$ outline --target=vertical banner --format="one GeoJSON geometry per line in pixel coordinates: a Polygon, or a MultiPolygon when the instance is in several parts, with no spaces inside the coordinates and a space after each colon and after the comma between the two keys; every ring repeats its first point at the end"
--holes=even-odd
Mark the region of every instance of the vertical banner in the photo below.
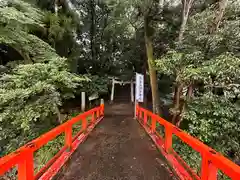
{"type": "Polygon", "coordinates": [[[135,95],[136,99],[134,99],[138,102],[144,102],[144,75],[137,73],[136,74],[136,86],[135,95]]]}

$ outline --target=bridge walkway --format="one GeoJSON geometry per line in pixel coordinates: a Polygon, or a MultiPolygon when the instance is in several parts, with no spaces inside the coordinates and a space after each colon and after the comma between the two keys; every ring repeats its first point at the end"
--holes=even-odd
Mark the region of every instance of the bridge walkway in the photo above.
{"type": "Polygon", "coordinates": [[[116,105],[106,105],[105,112],[105,117],[90,135],[85,142],[81,144],[68,162],[59,174],[58,174],[56,179],[61,180],[137,180],[172,180],[177,179],[173,174],[163,157],[152,142],[144,130],[136,120],[133,120],[133,106],[129,104],[118,104],[116,105]]]}

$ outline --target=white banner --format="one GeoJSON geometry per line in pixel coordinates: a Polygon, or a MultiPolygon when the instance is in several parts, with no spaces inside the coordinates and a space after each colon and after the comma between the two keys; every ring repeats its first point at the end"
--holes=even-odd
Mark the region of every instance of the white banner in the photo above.
{"type": "Polygon", "coordinates": [[[137,73],[136,74],[136,88],[135,93],[136,101],[139,102],[144,102],[144,75],[137,73]]]}

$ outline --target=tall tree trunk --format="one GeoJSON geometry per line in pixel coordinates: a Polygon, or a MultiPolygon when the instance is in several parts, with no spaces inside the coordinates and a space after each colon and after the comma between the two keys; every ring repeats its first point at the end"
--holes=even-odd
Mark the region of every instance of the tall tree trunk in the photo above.
{"type": "Polygon", "coordinates": [[[24,60],[24,64],[32,64],[33,62],[28,53],[23,51],[20,47],[14,46],[10,46],[13,48],[21,55],[24,60]]]}
{"type": "Polygon", "coordinates": [[[93,62],[96,62],[96,5],[95,0],[91,0],[90,4],[91,6],[91,50],[92,58],[93,62]]]}
{"type": "Polygon", "coordinates": [[[160,104],[160,99],[159,94],[157,77],[157,73],[154,67],[154,60],[153,51],[152,34],[152,29],[151,29],[148,15],[147,14],[144,18],[144,24],[145,38],[145,42],[147,55],[147,59],[149,70],[150,80],[152,95],[153,112],[161,115],[160,104]]]}
{"type": "MultiPolygon", "coordinates": [[[[215,19],[214,19],[212,24],[209,30],[209,35],[213,35],[218,29],[220,25],[228,3],[228,0],[219,0],[218,5],[218,7],[215,12],[215,19]]],[[[205,54],[205,58],[208,58],[210,50],[210,42],[208,38],[205,44],[206,49],[205,54]]]]}
{"type": "MultiPolygon", "coordinates": [[[[182,11],[181,24],[178,37],[178,41],[177,42],[180,47],[182,44],[183,39],[185,30],[187,25],[187,22],[189,18],[189,13],[194,1],[195,0],[182,0],[182,11]]],[[[177,124],[179,120],[179,117],[181,117],[181,114],[182,110],[181,110],[184,105],[181,104],[181,98],[183,93],[183,89],[182,85],[177,84],[174,88],[174,113],[172,118],[172,122],[173,124],[177,124]]]]}
{"type": "Polygon", "coordinates": [[[179,115],[176,120],[177,120],[176,122],[176,126],[180,127],[181,123],[183,120],[183,115],[185,111],[186,107],[187,100],[188,102],[193,95],[193,93],[194,87],[193,89],[193,84],[191,83],[188,87],[186,98],[186,99],[183,100],[181,105],[180,106],[180,111],[179,115]]]}
{"type": "MultiPolygon", "coordinates": [[[[145,78],[144,81],[145,83],[147,80],[147,68],[148,64],[147,61],[144,61],[144,63],[142,69],[143,74],[145,78]]],[[[143,91],[146,92],[145,94],[144,92],[144,108],[145,106],[146,108],[148,104],[147,93],[147,92],[146,90],[143,91]]],[[[143,59],[145,59],[144,57],[143,59]]]]}
{"type": "Polygon", "coordinates": [[[186,27],[189,16],[189,13],[191,8],[194,1],[195,0],[182,0],[182,10],[181,25],[180,27],[178,39],[178,43],[181,44],[183,39],[183,37],[186,27]]]}
{"type": "Polygon", "coordinates": [[[58,14],[58,6],[59,0],[54,0],[54,12],[57,16],[58,14]]]}
{"type": "Polygon", "coordinates": [[[210,29],[210,34],[214,33],[215,32],[216,32],[220,25],[224,14],[227,6],[228,0],[219,0],[218,5],[218,9],[215,13],[215,18],[213,23],[210,29]]]}
{"type": "Polygon", "coordinates": [[[65,9],[66,7],[66,9],[77,21],[81,22],[82,20],[81,15],[77,8],[75,6],[71,1],[72,0],[59,0],[59,4],[61,4],[65,9]]]}
{"type": "MultiPolygon", "coordinates": [[[[219,0],[218,4],[218,8],[215,13],[215,18],[212,25],[209,30],[209,35],[211,35],[215,33],[218,29],[220,25],[225,11],[227,6],[228,0],[219,0]]],[[[177,120],[175,120],[177,126],[180,126],[182,121],[184,110],[185,112],[186,105],[186,101],[188,101],[193,95],[193,83],[191,83],[188,88],[186,99],[183,103],[180,108],[180,113],[178,118],[177,116],[177,120]]],[[[208,39],[206,42],[206,49],[205,56],[207,59],[210,49],[210,43],[208,39]]],[[[185,1],[187,0],[182,0],[185,1]]]]}
{"type": "Polygon", "coordinates": [[[181,98],[183,93],[183,89],[182,85],[176,85],[174,95],[174,112],[172,118],[172,123],[175,124],[176,124],[178,120],[177,119],[178,115],[179,117],[180,112],[181,98]]]}

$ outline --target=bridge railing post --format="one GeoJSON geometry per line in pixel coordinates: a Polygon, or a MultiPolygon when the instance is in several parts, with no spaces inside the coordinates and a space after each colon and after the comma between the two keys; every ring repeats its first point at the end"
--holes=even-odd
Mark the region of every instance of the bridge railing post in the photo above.
{"type": "Polygon", "coordinates": [[[94,112],[93,110],[91,119],[92,123],[95,121],[95,110],[94,112]]]}
{"type": "Polygon", "coordinates": [[[209,170],[208,176],[209,174],[208,179],[211,180],[217,180],[218,169],[212,164],[214,163],[209,162],[208,166],[209,170]]]}
{"type": "Polygon", "coordinates": [[[87,128],[87,121],[86,117],[83,117],[82,122],[82,131],[85,132],[87,128]]]}
{"type": "Polygon", "coordinates": [[[100,115],[103,116],[104,114],[104,99],[101,99],[100,102],[100,115]]]}
{"type": "Polygon", "coordinates": [[[148,116],[147,112],[145,111],[143,111],[144,115],[144,119],[143,124],[146,125],[147,124],[148,116]]]}
{"type": "Polygon", "coordinates": [[[138,113],[139,118],[138,119],[142,121],[142,109],[140,107],[138,113]]]}
{"type": "Polygon", "coordinates": [[[68,151],[72,150],[71,149],[72,143],[72,125],[70,126],[68,126],[65,131],[65,146],[66,146],[68,151]]]}
{"type": "Polygon", "coordinates": [[[217,180],[217,174],[218,170],[209,160],[207,156],[207,153],[203,153],[205,154],[202,154],[201,172],[201,180],[217,180]]]}
{"type": "Polygon", "coordinates": [[[153,134],[156,130],[156,119],[155,115],[151,115],[150,118],[151,116],[151,130],[153,134]]]}
{"type": "Polygon", "coordinates": [[[173,132],[172,127],[166,125],[165,128],[165,143],[164,141],[165,145],[165,149],[168,154],[172,148],[172,138],[173,132]]]}
{"type": "Polygon", "coordinates": [[[18,165],[18,180],[33,180],[34,178],[34,164],[33,157],[34,159],[33,152],[31,151],[27,151],[25,154],[25,151],[23,156],[24,158],[18,165]]]}
{"type": "Polygon", "coordinates": [[[97,116],[96,114],[97,118],[97,120],[100,116],[100,109],[98,108],[96,112],[97,116]]]}

